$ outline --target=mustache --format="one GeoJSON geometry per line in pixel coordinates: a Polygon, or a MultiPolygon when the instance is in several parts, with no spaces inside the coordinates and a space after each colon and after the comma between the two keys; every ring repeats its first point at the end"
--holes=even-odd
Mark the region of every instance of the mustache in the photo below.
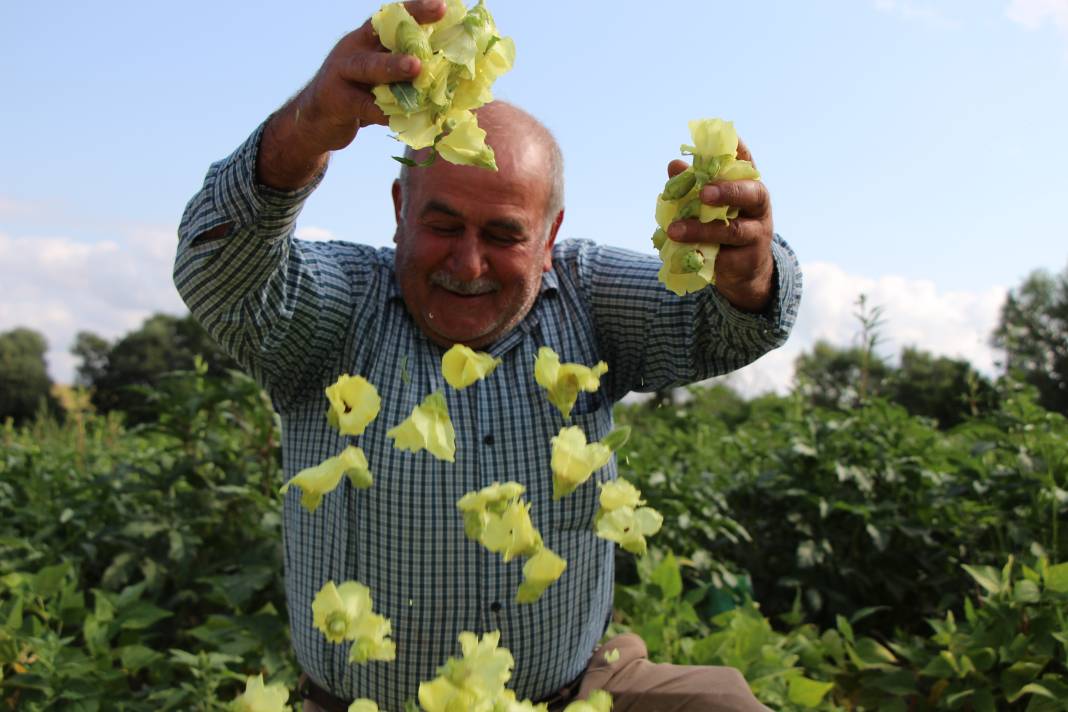
{"type": "Polygon", "coordinates": [[[478,279],[470,281],[458,280],[450,274],[444,271],[437,271],[430,274],[429,280],[432,285],[439,286],[449,291],[464,295],[479,295],[499,291],[501,287],[500,283],[491,279],[478,279]]]}

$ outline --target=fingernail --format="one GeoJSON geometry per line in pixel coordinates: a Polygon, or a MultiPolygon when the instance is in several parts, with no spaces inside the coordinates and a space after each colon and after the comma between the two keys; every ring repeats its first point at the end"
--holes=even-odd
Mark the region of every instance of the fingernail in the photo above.
{"type": "Polygon", "coordinates": [[[411,57],[406,57],[401,60],[400,65],[401,71],[407,74],[415,73],[416,69],[416,60],[411,57]]]}
{"type": "Polygon", "coordinates": [[[717,203],[722,199],[722,190],[717,186],[705,186],[702,191],[702,198],[703,202],[712,204],[717,203]]]}
{"type": "Polygon", "coordinates": [[[670,225],[667,231],[669,236],[674,239],[678,239],[685,236],[686,232],[686,227],[682,222],[677,222],[670,225]]]}

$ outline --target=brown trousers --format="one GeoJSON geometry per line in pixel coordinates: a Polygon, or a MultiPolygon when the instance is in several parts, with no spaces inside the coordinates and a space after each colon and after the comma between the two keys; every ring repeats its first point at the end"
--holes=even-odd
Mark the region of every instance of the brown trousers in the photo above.
{"type": "MultiPolygon", "coordinates": [[[[613,695],[613,712],[770,712],[753,695],[743,677],[735,668],[657,664],[648,661],[646,644],[635,634],[625,634],[611,639],[595,651],[577,688],[563,691],[552,698],[549,705],[550,712],[559,712],[574,700],[585,700],[593,690],[604,689],[613,695]],[[615,650],[620,654],[611,663],[604,658],[615,650]]],[[[304,701],[304,712],[323,712],[319,706],[309,701],[304,701]]]]}

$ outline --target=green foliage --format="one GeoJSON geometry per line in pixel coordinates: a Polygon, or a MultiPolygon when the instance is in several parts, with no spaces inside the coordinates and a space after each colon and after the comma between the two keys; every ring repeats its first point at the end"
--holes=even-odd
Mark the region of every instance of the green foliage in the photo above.
{"type": "Polygon", "coordinates": [[[1008,373],[1029,383],[1038,389],[1041,404],[1048,409],[1068,415],[1068,267],[1057,276],[1041,269],[1030,274],[1021,286],[1011,291],[1002,307],[998,325],[992,337],[993,344],[1006,352],[1005,368],[1008,373]]]}
{"type": "MultiPolygon", "coordinates": [[[[752,402],[748,419],[733,426],[699,414],[710,409],[700,388],[692,391],[694,399],[680,407],[618,409],[619,420],[632,426],[636,434],[621,451],[623,474],[634,481],[669,523],[654,541],[693,562],[697,570],[723,579],[727,573],[751,582],[754,595],[773,617],[790,611],[799,593],[807,616],[824,626],[865,607],[883,607],[865,624],[884,634],[921,627],[923,618],[961,603],[970,589],[959,577],[960,563],[994,564],[1015,553],[1044,552],[1058,562],[1068,553],[1068,539],[1060,522],[1068,508],[1068,422],[1036,406],[1031,393],[1005,387],[1000,409],[946,432],[878,398],[848,413],[814,407],[800,395],[752,402]]],[[[625,583],[634,580],[625,565],[620,569],[625,583]]]]}
{"type": "Polygon", "coordinates": [[[639,564],[637,584],[617,587],[617,620],[609,634],[632,629],[646,640],[652,660],[679,664],[724,665],[740,669],[760,701],[778,710],[949,710],[1050,712],[1068,709],[1068,564],[1050,565],[1047,559],[1038,559],[1035,566],[1018,565],[1011,559],[1001,568],[965,565],[958,575],[974,584],[972,596],[965,600],[960,616],[951,611],[927,621],[924,635],[897,634],[884,640],[858,634],[854,628],[875,611],[862,608],[850,617],[840,616],[826,631],[800,621],[800,605],[783,617],[791,628],[779,633],[752,601],[708,618],[697,613],[711,589],[702,585],[682,589],[683,573],[676,558],[654,551],[639,564]]]}
{"type": "Polygon", "coordinates": [[[41,412],[58,413],[58,404],[51,394],[52,381],[48,375],[45,357],[47,342],[39,332],[25,328],[17,328],[0,334],[0,423],[10,417],[17,423],[27,422],[41,412]]]}
{"type": "Polygon", "coordinates": [[[146,399],[146,387],[155,387],[166,374],[193,368],[194,358],[199,355],[206,361],[213,376],[220,376],[236,365],[218,347],[207,333],[192,316],[177,317],[158,313],[145,321],[140,328],[127,334],[112,344],[92,333],[80,331],[70,352],[79,358],[78,384],[91,388],[93,405],[101,412],[124,411],[130,423],[147,423],[156,419],[158,412],[146,399]]]}
{"type": "Polygon", "coordinates": [[[259,388],[247,377],[208,378],[202,361],[195,372],[169,375],[143,397],[161,414],[157,423],[125,431],[114,418],[88,417],[77,427],[59,428],[44,421],[31,429],[3,431],[0,467],[0,699],[20,710],[66,709],[185,710],[220,709],[244,687],[245,675],[265,671],[271,680],[294,685],[297,673],[289,642],[282,581],[281,526],[278,492],[281,482],[276,419],[259,388]]]}

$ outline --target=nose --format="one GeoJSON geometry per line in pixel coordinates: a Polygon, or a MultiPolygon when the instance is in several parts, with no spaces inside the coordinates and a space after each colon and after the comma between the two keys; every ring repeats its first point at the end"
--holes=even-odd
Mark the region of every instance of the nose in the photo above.
{"type": "Polygon", "coordinates": [[[454,278],[465,281],[472,281],[481,277],[486,273],[487,267],[481,242],[476,231],[468,228],[463,235],[452,242],[452,248],[449,255],[448,268],[454,278]]]}

